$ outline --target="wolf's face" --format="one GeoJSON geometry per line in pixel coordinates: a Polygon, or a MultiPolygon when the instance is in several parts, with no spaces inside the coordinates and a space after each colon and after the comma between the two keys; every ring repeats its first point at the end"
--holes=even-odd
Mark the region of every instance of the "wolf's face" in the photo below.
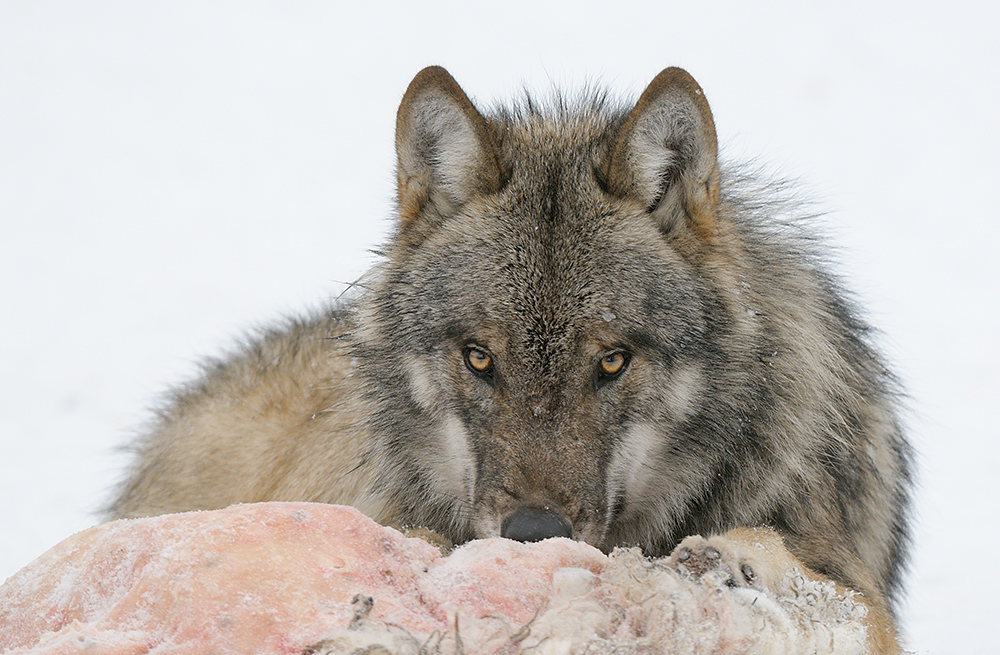
{"type": "Polygon", "coordinates": [[[404,478],[427,496],[412,500],[417,519],[457,539],[503,535],[526,541],[562,534],[605,547],[623,543],[646,543],[682,514],[711,468],[711,446],[686,443],[681,427],[699,412],[712,383],[707,364],[713,357],[709,317],[715,297],[701,284],[682,242],[699,238],[687,223],[700,220],[704,202],[715,192],[714,127],[690,77],[655,81],[629,118],[596,115],[569,125],[537,114],[503,127],[478,115],[452,81],[417,77],[400,109],[400,232],[379,278],[374,313],[384,368],[371,374],[382,393],[411,409],[385,413],[383,456],[392,472],[384,482],[404,478]],[[703,149],[711,150],[710,165],[702,165],[703,149]]]}
{"type": "Polygon", "coordinates": [[[654,470],[671,443],[660,436],[688,418],[702,398],[703,372],[686,350],[702,341],[705,330],[697,287],[684,261],[668,247],[658,227],[642,212],[633,211],[603,194],[590,171],[563,171],[564,176],[540,187],[535,179],[513,179],[497,196],[454,217],[402,264],[409,272],[408,284],[418,284],[420,314],[405,331],[424,350],[409,353],[407,365],[411,395],[425,411],[440,414],[445,458],[436,477],[453,481],[451,492],[472,502],[475,535],[482,537],[506,533],[503,522],[523,508],[546,509],[566,520],[574,534],[594,544],[603,543],[614,517],[639,511],[634,504],[655,497],[684,498],[683,493],[670,493],[671,477],[687,478],[692,462],[666,477],[654,470]],[[461,271],[457,276],[441,275],[445,271],[461,271]]]}

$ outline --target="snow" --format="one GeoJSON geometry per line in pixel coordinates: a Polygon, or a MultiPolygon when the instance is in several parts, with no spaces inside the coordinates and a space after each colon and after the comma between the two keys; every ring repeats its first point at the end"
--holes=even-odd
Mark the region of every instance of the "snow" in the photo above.
{"type": "Polygon", "coordinates": [[[1000,148],[1000,46],[995,38],[1000,7],[984,3],[618,3],[505,3],[502,8],[442,3],[326,3],[62,2],[0,3],[0,485],[0,579],[10,575],[70,534],[91,525],[125,459],[117,449],[143,420],[155,394],[195,372],[197,358],[222,351],[240,331],[337,294],[372,262],[370,253],[390,229],[394,112],[408,81],[424,64],[443,63],[473,97],[487,103],[529,88],[578,87],[597,80],[633,97],[666,65],[683,65],[700,81],[712,105],[725,157],[758,158],[776,171],[797,177],[830,213],[825,219],[852,287],[859,292],[910,394],[909,430],[921,456],[915,551],[903,621],[910,649],[918,653],[988,653],[995,649],[988,627],[996,604],[967,552],[979,552],[1000,541],[997,513],[1000,428],[989,411],[1000,393],[998,224],[991,200],[1000,148]]]}

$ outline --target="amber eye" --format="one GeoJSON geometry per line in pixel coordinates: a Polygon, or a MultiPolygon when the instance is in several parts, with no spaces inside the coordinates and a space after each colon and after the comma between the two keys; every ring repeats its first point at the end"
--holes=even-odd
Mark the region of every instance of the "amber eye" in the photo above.
{"type": "Polygon", "coordinates": [[[471,371],[479,375],[487,375],[492,369],[492,359],[490,355],[481,349],[473,347],[467,347],[464,352],[464,356],[466,364],[471,371]]]}
{"type": "Polygon", "coordinates": [[[614,352],[603,357],[600,361],[600,371],[601,375],[609,377],[617,376],[623,371],[628,361],[626,354],[621,352],[614,352]]]}

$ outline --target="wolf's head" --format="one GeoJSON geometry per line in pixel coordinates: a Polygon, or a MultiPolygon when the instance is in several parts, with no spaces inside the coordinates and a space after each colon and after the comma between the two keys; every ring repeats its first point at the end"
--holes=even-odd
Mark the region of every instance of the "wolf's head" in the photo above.
{"type": "Polygon", "coordinates": [[[401,102],[397,122],[399,224],[363,307],[358,352],[374,403],[377,443],[373,456],[384,472],[378,483],[405,509],[404,519],[439,530],[455,540],[501,535],[528,541],[563,534],[606,548],[623,543],[653,544],[678,529],[716,476],[722,447],[711,436],[731,427],[719,414],[719,385],[739,386],[722,373],[732,355],[716,340],[720,332],[740,329],[727,290],[738,286],[730,271],[726,227],[719,222],[717,144],[712,114],[700,87],[686,71],[671,67],[658,74],[633,107],[618,108],[599,98],[538,108],[531,100],[516,108],[482,115],[444,68],[431,67],[417,74],[401,102]]]}

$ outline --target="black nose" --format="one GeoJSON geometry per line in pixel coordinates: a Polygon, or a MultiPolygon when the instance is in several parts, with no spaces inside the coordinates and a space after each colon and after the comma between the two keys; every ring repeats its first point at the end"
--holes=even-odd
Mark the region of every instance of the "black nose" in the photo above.
{"type": "Polygon", "coordinates": [[[504,520],[501,527],[501,536],[507,538],[523,542],[534,542],[553,537],[572,537],[572,528],[568,521],[559,514],[548,509],[542,509],[527,507],[515,511],[504,520]]]}

